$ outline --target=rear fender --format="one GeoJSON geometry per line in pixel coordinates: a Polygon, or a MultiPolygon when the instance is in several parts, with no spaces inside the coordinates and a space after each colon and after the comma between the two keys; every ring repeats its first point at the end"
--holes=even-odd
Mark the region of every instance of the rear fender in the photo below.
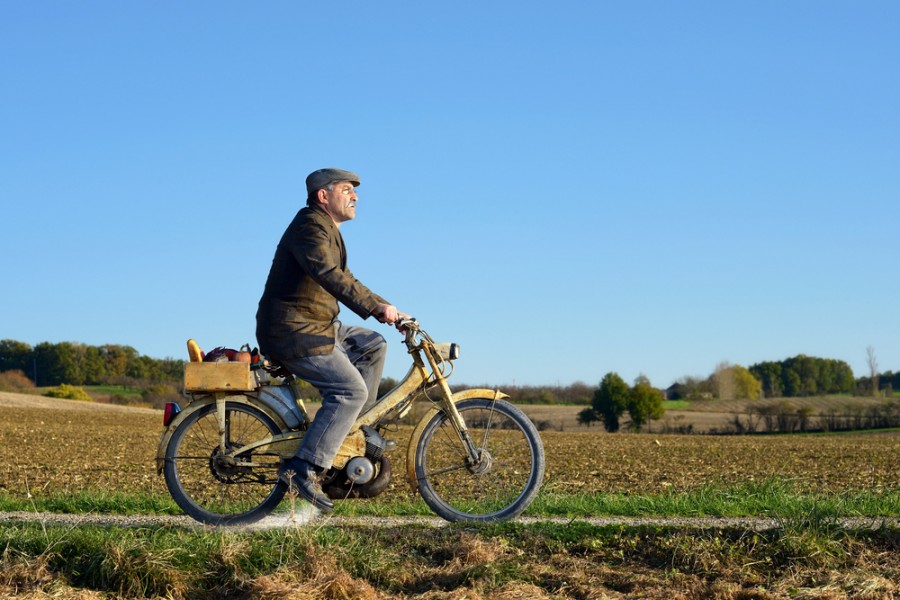
{"type": "MultiPolygon", "coordinates": [[[[436,407],[432,407],[424,415],[418,423],[411,437],[407,450],[407,477],[409,485],[414,492],[418,491],[418,482],[415,471],[416,462],[415,457],[419,440],[427,424],[434,416],[440,412],[440,408],[436,407]]],[[[498,400],[507,398],[510,396],[499,391],[485,388],[473,388],[454,393],[452,397],[453,403],[457,405],[460,401],[476,398],[481,398],[498,400]]]]}

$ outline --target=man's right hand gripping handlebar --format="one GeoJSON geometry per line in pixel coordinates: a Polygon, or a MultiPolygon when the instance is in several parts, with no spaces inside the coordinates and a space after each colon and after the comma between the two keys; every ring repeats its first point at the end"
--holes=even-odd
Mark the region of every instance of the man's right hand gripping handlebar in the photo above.
{"type": "Polygon", "coordinates": [[[372,313],[375,318],[380,322],[385,324],[394,325],[400,330],[402,321],[411,319],[410,315],[400,312],[395,306],[388,304],[379,304],[372,313]]]}

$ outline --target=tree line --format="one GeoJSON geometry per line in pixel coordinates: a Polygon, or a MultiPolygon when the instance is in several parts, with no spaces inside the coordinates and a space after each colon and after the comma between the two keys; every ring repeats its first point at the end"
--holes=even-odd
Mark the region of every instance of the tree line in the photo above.
{"type": "MultiPolygon", "coordinates": [[[[900,372],[887,372],[857,379],[845,361],[799,355],[780,361],[765,361],[746,367],[721,363],[708,378],[684,376],[667,390],[666,399],[691,399],[710,398],[735,399],[767,397],[797,397],[851,393],[871,396],[875,390],[890,396],[894,390],[900,390],[900,372]]],[[[141,355],[131,346],[110,344],[95,346],[72,342],[43,342],[33,346],[16,340],[4,339],[0,341],[0,372],[19,371],[38,386],[119,384],[126,386],[161,384],[179,386],[182,378],[184,361],[173,359],[156,359],[141,355]]],[[[515,404],[535,404],[593,405],[599,387],[580,382],[565,386],[504,386],[504,390],[515,404]]],[[[398,382],[386,377],[380,388],[388,391],[398,382]]],[[[648,386],[649,382],[642,376],[639,380],[648,386]]]]}
{"type": "Polygon", "coordinates": [[[685,376],[667,390],[667,399],[713,399],[797,398],[835,394],[851,394],[861,396],[892,396],[894,390],[900,390],[900,373],[888,372],[856,378],[851,368],[845,361],[800,355],[778,361],[763,361],[746,368],[739,365],[719,364],[712,375],[706,378],[685,376]]]}
{"type": "Polygon", "coordinates": [[[767,398],[780,397],[802,397],[831,394],[853,393],[857,386],[852,370],[846,362],[840,360],[819,358],[801,355],[779,361],[768,361],[755,364],[749,367],[749,371],[761,384],[763,393],[767,398]]]}
{"type": "Polygon", "coordinates": [[[128,385],[135,382],[148,383],[176,383],[182,380],[184,361],[173,359],[156,359],[141,355],[130,346],[108,344],[100,346],[94,346],[70,342],[51,343],[43,342],[33,346],[16,340],[4,339],[0,341],[0,372],[20,371],[38,386],[55,386],[66,384],[78,386],[112,384],[128,385]]]}

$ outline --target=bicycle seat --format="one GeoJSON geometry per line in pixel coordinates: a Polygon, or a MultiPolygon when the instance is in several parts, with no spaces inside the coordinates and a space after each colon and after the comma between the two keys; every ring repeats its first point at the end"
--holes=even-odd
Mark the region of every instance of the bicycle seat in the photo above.
{"type": "Polygon", "coordinates": [[[264,356],[263,367],[272,377],[283,378],[289,381],[293,379],[294,375],[283,365],[277,361],[264,356]]]}

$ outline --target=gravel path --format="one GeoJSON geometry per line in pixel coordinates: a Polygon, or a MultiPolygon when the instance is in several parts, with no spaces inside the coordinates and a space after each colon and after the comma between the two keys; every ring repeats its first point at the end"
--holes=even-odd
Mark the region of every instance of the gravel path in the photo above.
{"type": "MultiPolygon", "coordinates": [[[[757,531],[779,528],[779,519],[763,517],[600,517],[564,518],[519,517],[516,522],[526,524],[546,523],[563,524],[574,522],[582,522],[600,526],[660,526],[690,529],[711,529],[736,528],[757,531]]],[[[188,528],[205,528],[208,527],[186,516],[152,515],[72,514],[21,511],[17,512],[0,512],[0,522],[8,523],[23,522],[39,522],[47,525],[78,526],[82,525],[132,527],[178,526],[188,528]]],[[[348,527],[445,526],[447,522],[437,517],[362,517],[318,515],[313,509],[293,514],[281,513],[272,515],[254,524],[241,528],[255,530],[294,527],[307,525],[318,526],[322,525],[348,527]]],[[[842,528],[878,528],[885,525],[896,527],[900,526],[900,518],[855,517],[838,520],[842,528]]]]}

